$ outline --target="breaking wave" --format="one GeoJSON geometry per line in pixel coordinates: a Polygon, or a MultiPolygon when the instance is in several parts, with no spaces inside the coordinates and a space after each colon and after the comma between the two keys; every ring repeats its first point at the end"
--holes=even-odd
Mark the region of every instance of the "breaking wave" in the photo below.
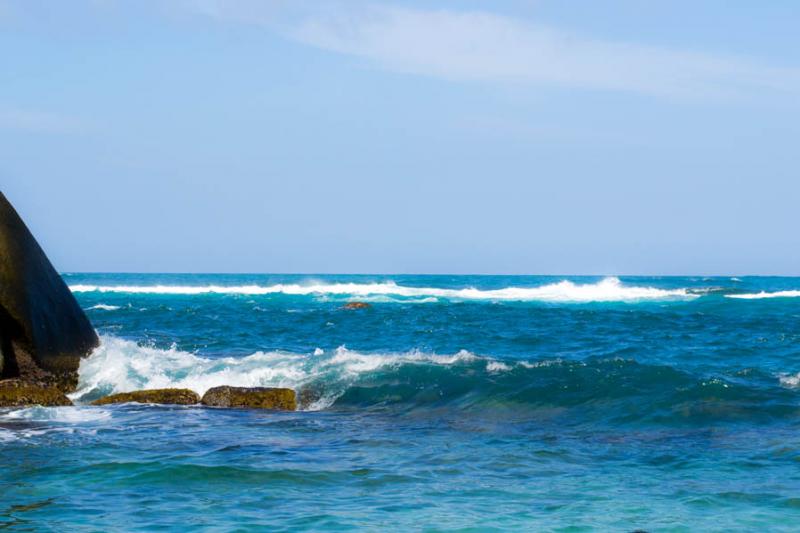
{"type": "Polygon", "coordinates": [[[490,358],[463,350],[452,354],[439,354],[416,351],[397,353],[362,353],[342,347],[329,351],[317,349],[312,353],[258,352],[242,357],[205,357],[173,348],[164,350],[109,336],[103,336],[101,346],[81,364],[78,390],[70,396],[79,404],[107,394],[144,389],[175,387],[191,389],[201,395],[210,388],[222,385],[288,387],[299,392],[301,410],[360,408],[365,409],[402,408],[441,406],[458,409],[510,406],[530,408],[563,409],[581,406],[589,416],[615,417],[625,420],[638,418],[667,419],[698,417],[783,416],[796,413],[792,376],[752,375],[753,383],[742,382],[741,378],[721,376],[698,376],[669,366],[642,364],[630,359],[589,359],[582,361],[551,359],[536,361],[490,358]]]}
{"type": "Polygon", "coordinates": [[[699,296],[683,288],[673,289],[625,285],[617,277],[609,277],[595,283],[580,284],[567,280],[535,287],[511,287],[485,290],[473,288],[450,289],[446,288],[401,286],[393,282],[369,283],[326,283],[258,285],[241,285],[235,286],[213,285],[196,286],[186,285],[115,285],[111,286],[80,284],[69,286],[73,292],[191,295],[212,294],[232,294],[255,295],[280,294],[295,295],[341,295],[363,297],[398,296],[408,298],[423,298],[415,303],[437,302],[437,298],[464,300],[568,302],[632,302],[650,300],[675,300],[692,299],[699,296]]]}

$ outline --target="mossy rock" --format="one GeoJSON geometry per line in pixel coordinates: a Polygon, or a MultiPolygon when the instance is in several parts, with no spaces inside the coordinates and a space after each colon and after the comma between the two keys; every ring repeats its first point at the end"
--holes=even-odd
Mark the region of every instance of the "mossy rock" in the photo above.
{"type": "Polygon", "coordinates": [[[103,405],[123,403],[177,404],[178,405],[191,405],[199,403],[200,399],[198,394],[188,389],[171,389],[161,389],[143,390],[124,393],[113,394],[99,399],[92,402],[92,405],[103,405]]]}
{"type": "Polygon", "coordinates": [[[296,410],[297,406],[296,394],[294,390],[285,388],[270,388],[260,387],[250,388],[223,386],[209,389],[202,398],[203,405],[218,407],[235,407],[280,410],[296,410]]]}
{"type": "Polygon", "coordinates": [[[0,381],[0,407],[17,407],[37,405],[46,406],[69,406],[73,405],[71,401],[65,395],[62,391],[55,387],[34,383],[29,383],[19,380],[12,379],[0,381]]]}

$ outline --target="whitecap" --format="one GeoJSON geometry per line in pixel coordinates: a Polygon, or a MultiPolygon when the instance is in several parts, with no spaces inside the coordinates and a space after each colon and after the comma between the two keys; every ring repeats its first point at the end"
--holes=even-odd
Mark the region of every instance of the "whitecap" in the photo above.
{"type": "Polygon", "coordinates": [[[780,384],[785,387],[790,388],[796,388],[800,387],[800,371],[796,374],[783,373],[778,376],[780,384]]]}
{"type": "Polygon", "coordinates": [[[800,290],[787,290],[783,291],[769,292],[762,291],[758,293],[751,293],[733,294],[725,295],[726,298],[742,299],[757,299],[780,298],[789,298],[800,297],[800,290]]]}
{"type": "Polygon", "coordinates": [[[496,361],[489,361],[486,366],[486,370],[491,373],[504,372],[512,369],[506,364],[502,362],[496,361]]]}
{"type": "Polygon", "coordinates": [[[84,309],[87,310],[100,310],[111,311],[118,310],[122,307],[118,306],[105,304],[100,303],[102,304],[97,304],[88,308],[84,309]]]}

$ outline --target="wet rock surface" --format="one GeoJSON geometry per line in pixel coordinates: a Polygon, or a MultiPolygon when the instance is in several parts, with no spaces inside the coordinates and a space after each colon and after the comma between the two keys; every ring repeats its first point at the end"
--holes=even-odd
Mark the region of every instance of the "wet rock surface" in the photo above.
{"type": "Polygon", "coordinates": [[[124,393],[113,394],[99,399],[92,402],[92,405],[103,405],[123,403],[140,403],[163,404],[192,405],[200,403],[200,398],[198,394],[188,389],[153,389],[149,390],[143,390],[124,393]]]}
{"type": "Polygon", "coordinates": [[[234,407],[279,410],[296,410],[297,406],[296,392],[291,389],[283,388],[271,388],[259,387],[251,388],[223,386],[209,389],[201,399],[202,405],[218,407],[234,407]]]}
{"type": "Polygon", "coordinates": [[[62,391],[45,383],[45,384],[27,382],[17,379],[0,380],[0,407],[18,407],[34,405],[49,406],[69,406],[73,405],[71,401],[65,395],[62,391]]]}

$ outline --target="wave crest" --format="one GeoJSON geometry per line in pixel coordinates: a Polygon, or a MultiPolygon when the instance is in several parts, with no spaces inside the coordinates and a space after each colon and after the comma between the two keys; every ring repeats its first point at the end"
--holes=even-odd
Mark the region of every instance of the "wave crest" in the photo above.
{"type": "Polygon", "coordinates": [[[699,376],[668,366],[644,364],[628,359],[589,359],[582,361],[555,359],[532,361],[487,358],[464,350],[449,355],[415,351],[400,353],[363,353],[340,347],[331,351],[316,350],[312,353],[259,352],[243,357],[208,358],[173,348],[163,350],[114,337],[103,336],[101,346],[81,364],[78,390],[70,397],[79,402],[86,402],[106,394],[143,389],[171,387],[188,388],[202,395],[209,388],[222,385],[287,387],[298,391],[303,410],[338,409],[411,409],[444,406],[458,410],[513,408],[529,414],[544,411],[561,412],[580,406],[573,414],[583,417],[611,417],[625,422],[644,418],[658,421],[694,419],[704,422],[718,417],[778,417],[796,414],[794,389],[797,376],[756,374],[745,380],[740,376],[699,376]],[[763,386],[771,381],[783,386],[763,386]]]}
{"type": "Polygon", "coordinates": [[[268,386],[300,390],[311,386],[317,395],[307,407],[311,409],[322,409],[330,406],[362,375],[386,368],[409,364],[451,365],[479,360],[474,354],[464,350],[452,355],[440,355],[416,351],[394,354],[365,354],[349,350],[343,346],[330,353],[317,349],[311,354],[300,354],[285,352],[257,352],[244,357],[208,358],[173,348],[166,350],[140,345],[134,342],[111,336],[101,336],[101,346],[80,363],[78,389],[69,396],[76,401],[88,401],[104,395],[137,390],[163,388],[188,388],[202,395],[210,388],[223,385],[247,387],[268,386]]]}

